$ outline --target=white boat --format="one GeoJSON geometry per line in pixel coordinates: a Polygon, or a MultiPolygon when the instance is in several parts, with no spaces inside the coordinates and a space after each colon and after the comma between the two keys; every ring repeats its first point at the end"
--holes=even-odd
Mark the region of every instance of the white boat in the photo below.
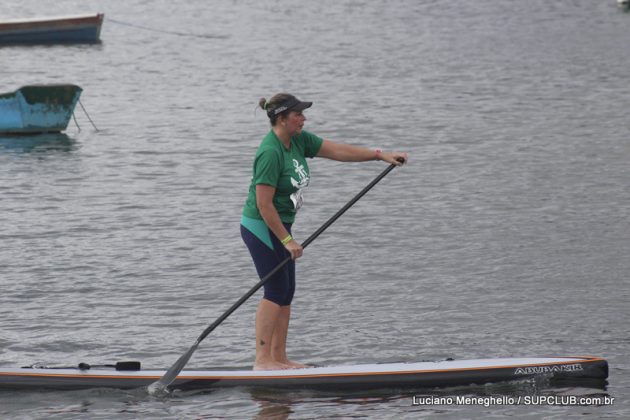
{"type": "Polygon", "coordinates": [[[101,12],[97,14],[34,18],[0,21],[0,44],[43,44],[66,43],[96,43],[100,42],[100,34],[104,16],[101,12]]]}

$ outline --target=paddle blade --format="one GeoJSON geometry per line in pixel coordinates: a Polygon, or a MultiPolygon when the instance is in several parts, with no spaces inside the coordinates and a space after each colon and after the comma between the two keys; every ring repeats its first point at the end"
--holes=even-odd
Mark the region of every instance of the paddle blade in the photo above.
{"type": "Polygon", "coordinates": [[[195,344],[172,365],[162,377],[157,381],[148,386],[148,391],[150,395],[158,395],[168,393],[167,388],[177,377],[181,372],[196,350],[200,342],[195,342],[195,344]]]}

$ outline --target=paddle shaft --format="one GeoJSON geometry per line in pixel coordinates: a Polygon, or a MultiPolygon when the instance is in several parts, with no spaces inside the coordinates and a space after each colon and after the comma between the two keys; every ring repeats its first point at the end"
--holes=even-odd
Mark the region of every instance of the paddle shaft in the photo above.
{"type": "MultiPolygon", "coordinates": [[[[196,342],[199,343],[203,340],[217,327],[257,291],[271,278],[287,264],[291,261],[291,257],[289,256],[279,264],[270,272],[265,276],[253,287],[214,322],[201,333],[196,342]]],[[[375,185],[379,182],[390,172],[397,166],[392,164],[378,176],[325,223],[321,227],[302,243],[302,247],[305,248],[311,243],[361,198],[375,185]]]]}
{"type": "MultiPolygon", "coordinates": [[[[230,315],[248,299],[291,260],[290,256],[284,260],[262,279],[215,321],[204,330],[187,352],[182,355],[157,382],[151,384],[148,388],[149,394],[154,394],[165,391],[168,386],[174,381],[192,356],[203,339],[204,339],[230,315]]],[[[312,242],[365,194],[384,177],[397,166],[392,164],[386,169],[352,199],[304,242],[302,245],[303,249],[312,242]]]]}

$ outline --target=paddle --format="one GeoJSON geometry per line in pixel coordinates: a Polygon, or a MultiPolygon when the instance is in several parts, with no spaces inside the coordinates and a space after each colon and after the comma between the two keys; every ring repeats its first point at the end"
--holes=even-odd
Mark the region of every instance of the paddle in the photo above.
{"type": "MultiPolygon", "coordinates": [[[[159,380],[149,385],[148,390],[151,395],[165,392],[167,387],[174,381],[187,363],[201,342],[230,315],[248,299],[291,260],[290,256],[284,260],[262,279],[224,313],[208,327],[202,332],[190,349],[177,360],[159,380]]],[[[342,215],[375,185],[397,166],[392,164],[380,174],[333,216],[326,222],[314,233],[309,238],[303,242],[302,247],[305,248],[342,215]]]]}

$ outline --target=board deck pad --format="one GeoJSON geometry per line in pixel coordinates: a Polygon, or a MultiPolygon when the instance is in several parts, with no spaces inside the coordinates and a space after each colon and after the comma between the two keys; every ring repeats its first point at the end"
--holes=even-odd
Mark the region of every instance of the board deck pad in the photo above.
{"type": "MultiPolygon", "coordinates": [[[[568,357],[501,358],[496,359],[450,360],[430,362],[366,364],[342,366],[314,367],[300,369],[260,371],[246,370],[183,370],[171,385],[171,389],[205,389],[237,386],[275,388],[329,389],[333,390],[352,389],[402,388],[409,387],[426,388],[464,385],[525,379],[540,376],[566,378],[606,379],[608,375],[608,365],[606,359],[590,356],[568,357]]],[[[82,370],[78,368],[12,368],[0,367],[0,389],[84,389],[101,387],[127,389],[146,387],[159,379],[167,371],[163,370],[152,370],[118,371],[114,369],[93,368],[82,370]]]]}

